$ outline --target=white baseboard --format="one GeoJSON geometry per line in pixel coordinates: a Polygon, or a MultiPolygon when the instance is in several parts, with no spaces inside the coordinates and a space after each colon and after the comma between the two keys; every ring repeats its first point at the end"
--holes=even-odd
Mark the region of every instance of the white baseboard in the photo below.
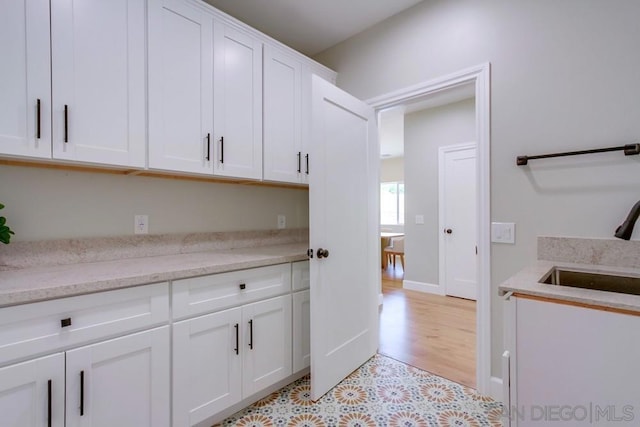
{"type": "Polygon", "coordinates": [[[491,376],[489,386],[489,393],[490,397],[499,402],[503,402],[503,380],[500,378],[491,376]]]}
{"type": "Polygon", "coordinates": [[[437,284],[426,283],[407,280],[403,280],[403,288],[405,289],[427,293],[435,294],[440,295],[444,295],[444,289],[437,284]]]}

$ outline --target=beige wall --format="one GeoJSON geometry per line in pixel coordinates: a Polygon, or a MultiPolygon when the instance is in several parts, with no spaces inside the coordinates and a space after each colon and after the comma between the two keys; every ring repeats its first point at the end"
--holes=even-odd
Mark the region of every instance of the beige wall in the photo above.
{"type": "MultiPolygon", "coordinates": [[[[424,2],[318,55],[316,59],[339,72],[338,85],[361,99],[366,99],[485,62],[491,62],[491,219],[516,223],[516,245],[492,244],[492,325],[492,374],[500,377],[500,355],[502,351],[502,305],[496,289],[500,282],[536,259],[536,235],[590,236],[611,238],[631,207],[640,197],[640,156],[625,158],[619,153],[537,161],[524,168],[515,166],[515,156],[616,145],[638,141],[640,132],[640,86],[636,83],[640,72],[640,57],[638,53],[640,3],[636,0],[619,0],[614,3],[599,0],[485,0],[433,0],[424,2]]],[[[640,239],[640,227],[636,227],[633,238],[640,239]]]]}
{"type": "Polygon", "coordinates": [[[278,214],[286,214],[287,228],[308,227],[308,190],[263,187],[132,176],[127,176],[8,166],[0,166],[0,201],[7,206],[1,213],[15,232],[14,241],[123,235],[133,234],[134,214],[149,214],[149,234],[188,232],[276,229],[278,214]]]}
{"type": "Polygon", "coordinates": [[[404,279],[414,282],[439,285],[439,239],[440,235],[438,205],[439,192],[438,167],[438,147],[475,141],[475,100],[471,99],[439,107],[420,111],[405,116],[405,235],[406,269],[404,279]],[[415,215],[424,215],[424,224],[415,224],[415,215]]]}
{"type": "Polygon", "coordinates": [[[381,182],[385,182],[404,181],[404,157],[395,157],[397,158],[384,159],[381,161],[381,165],[380,174],[381,182]]]}

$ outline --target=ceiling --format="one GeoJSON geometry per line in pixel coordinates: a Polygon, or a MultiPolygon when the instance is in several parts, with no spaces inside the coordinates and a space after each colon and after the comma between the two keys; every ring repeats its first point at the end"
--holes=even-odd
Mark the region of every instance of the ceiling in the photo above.
{"type": "Polygon", "coordinates": [[[312,56],[327,49],[376,24],[422,1],[423,0],[204,0],[209,4],[308,56],[312,56]]]}

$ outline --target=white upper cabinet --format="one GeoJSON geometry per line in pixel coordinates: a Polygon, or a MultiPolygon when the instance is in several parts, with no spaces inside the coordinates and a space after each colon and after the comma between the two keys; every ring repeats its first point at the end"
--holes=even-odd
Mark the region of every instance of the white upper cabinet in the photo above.
{"type": "Polygon", "coordinates": [[[262,45],[261,41],[222,22],[216,22],[214,30],[214,92],[215,160],[214,174],[222,176],[257,179],[262,179],[262,45]]]}
{"type": "Polygon", "coordinates": [[[183,1],[173,0],[149,0],[149,168],[211,174],[213,169],[213,16],[204,10],[183,1]]]}
{"type": "Polygon", "coordinates": [[[306,164],[305,152],[303,152],[302,143],[301,109],[302,97],[301,71],[302,67],[300,60],[291,55],[287,55],[270,46],[264,45],[264,137],[263,141],[264,175],[265,180],[297,183],[301,182],[306,164]]]}
{"type": "Polygon", "coordinates": [[[50,122],[51,100],[49,0],[8,0],[0,4],[0,83],[0,154],[46,158],[51,158],[51,129],[50,122]]]}
{"type": "Polygon", "coordinates": [[[134,167],[145,167],[146,135],[145,111],[146,105],[146,81],[145,58],[146,31],[145,26],[146,0],[52,0],[51,15],[52,110],[53,130],[53,158],[134,167]]]}

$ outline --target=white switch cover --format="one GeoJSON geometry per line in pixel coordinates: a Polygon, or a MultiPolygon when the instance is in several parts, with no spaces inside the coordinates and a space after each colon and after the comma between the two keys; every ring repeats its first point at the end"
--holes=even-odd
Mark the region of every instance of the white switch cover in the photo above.
{"type": "Polygon", "coordinates": [[[148,234],[149,219],[149,215],[135,215],[134,220],[134,234],[148,234]]]}
{"type": "Polygon", "coordinates": [[[492,222],[491,233],[491,241],[495,243],[502,243],[515,244],[515,223],[506,223],[492,222]]]}
{"type": "Polygon", "coordinates": [[[424,215],[416,215],[415,218],[415,224],[424,224],[424,215]]]}
{"type": "Polygon", "coordinates": [[[278,229],[282,229],[286,228],[286,216],[281,214],[277,216],[277,227],[278,229]]]}

